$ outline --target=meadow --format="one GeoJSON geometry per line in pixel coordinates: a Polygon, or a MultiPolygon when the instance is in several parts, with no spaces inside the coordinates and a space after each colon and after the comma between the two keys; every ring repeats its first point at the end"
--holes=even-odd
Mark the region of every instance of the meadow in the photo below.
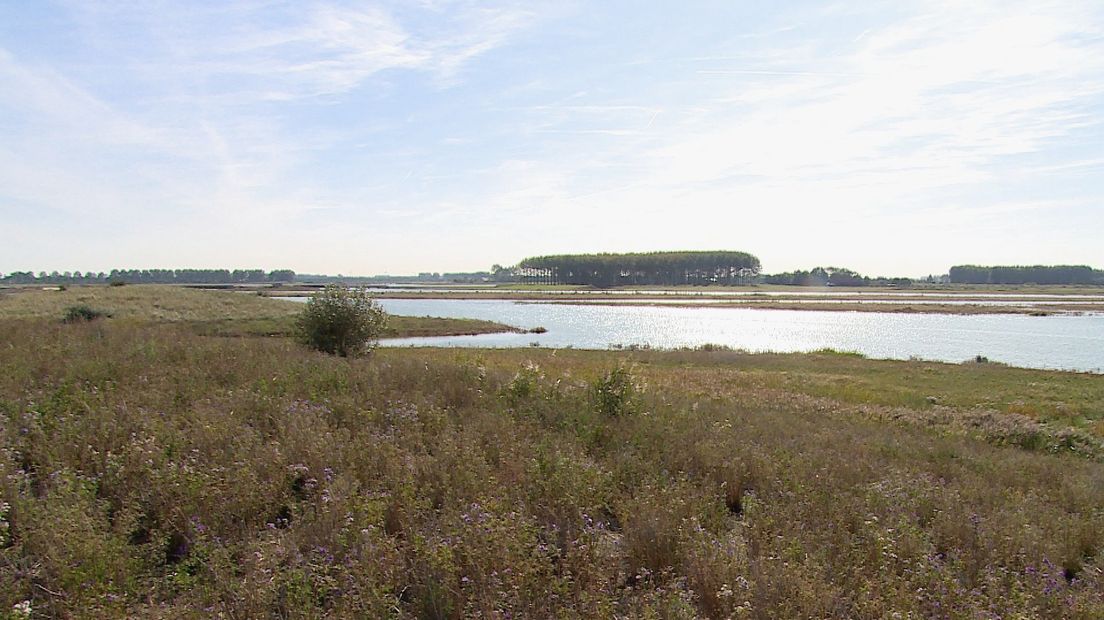
{"type": "MultiPolygon", "coordinates": [[[[294,319],[303,308],[301,303],[268,297],[254,290],[212,290],[164,285],[129,285],[125,286],[79,286],[60,288],[15,288],[0,291],[0,319],[57,318],[64,316],[68,308],[83,306],[106,315],[117,322],[152,323],[167,323],[185,326],[201,334],[224,336],[292,336],[294,329],[294,319]]],[[[391,316],[382,337],[389,338],[468,335],[521,330],[506,325],[473,319],[391,316]]]]}
{"type": "MultiPolygon", "coordinates": [[[[153,318],[155,300],[143,309],[95,298],[115,318],[65,324],[55,310],[17,313],[0,298],[0,608],[11,617],[356,618],[1104,618],[1104,448],[1104,376],[970,364],[877,361],[831,351],[789,355],[754,355],[712,347],[683,351],[460,350],[380,349],[367,358],[345,359],[310,351],[286,337],[237,337],[195,327],[212,318],[200,312],[153,318]]],[[[235,321],[278,319],[241,310],[235,321]]]]}

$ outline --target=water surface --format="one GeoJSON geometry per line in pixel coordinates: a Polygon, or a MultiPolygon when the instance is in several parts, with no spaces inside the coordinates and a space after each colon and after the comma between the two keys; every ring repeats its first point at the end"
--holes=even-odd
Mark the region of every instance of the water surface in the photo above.
{"type": "Polygon", "coordinates": [[[484,319],[524,328],[546,327],[547,334],[491,334],[472,336],[385,340],[385,346],[512,347],[538,346],[604,349],[614,346],[635,346],[661,348],[694,347],[709,343],[754,351],[796,352],[828,348],[861,353],[874,358],[908,359],[912,357],[956,363],[979,355],[1016,366],[1104,372],[1104,314],[1037,316],[1016,315],[954,315],[695,307],[629,306],[523,303],[509,300],[381,299],[380,303],[389,314],[484,319]]]}

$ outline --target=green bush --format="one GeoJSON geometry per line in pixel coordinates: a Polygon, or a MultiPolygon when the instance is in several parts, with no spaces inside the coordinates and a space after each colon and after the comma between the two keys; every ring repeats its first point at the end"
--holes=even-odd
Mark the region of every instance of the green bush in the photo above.
{"type": "Polygon", "coordinates": [[[596,412],[613,417],[636,414],[639,404],[639,395],[640,389],[629,369],[624,366],[619,365],[597,379],[591,386],[591,396],[596,412]]]}
{"type": "Polygon", "coordinates": [[[329,285],[312,297],[296,321],[296,332],[302,342],[315,349],[344,357],[365,354],[374,348],[386,324],[386,314],[370,295],[362,289],[350,289],[337,285],[329,285]]]}
{"type": "Polygon", "coordinates": [[[65,314],[62,320],[66,323],[87,322],[110,316],[110,315],[102,311],[94,309],[87,305],[82,304],[80,305],[70,306],[66,309],[65,314]]]}

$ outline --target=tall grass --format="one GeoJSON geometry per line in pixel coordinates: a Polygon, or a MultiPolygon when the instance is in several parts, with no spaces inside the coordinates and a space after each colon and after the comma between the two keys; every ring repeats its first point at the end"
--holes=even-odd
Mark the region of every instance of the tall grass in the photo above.
{"type": "MultiPolygon", "coordinates": [[[[284,339],[224,339],[199,336],[184,326],[8,320],[0,330],[0,612],[28,602],[38,616],[290,618],[642,617],[673,618],[1101,617],[1104,613],[1099,553],[1104,539],[1104,472],[1097,461],[1067,452],[1056,454],[873,416],[833,400],[769,385],[771,375],[726,352],[636,353],[599,352],[382,350],[366,361],[315,354],[284,339]],[[602,386],[632,408],[607,412],[596,395],[602,386]]],[[[844,357],[839,364],[874,364],[844,357]]]]}

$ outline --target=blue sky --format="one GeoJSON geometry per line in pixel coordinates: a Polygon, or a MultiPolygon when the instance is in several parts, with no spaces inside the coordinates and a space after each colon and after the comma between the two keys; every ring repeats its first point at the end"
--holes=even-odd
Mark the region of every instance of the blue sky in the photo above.
{"type": "Polygon", "coordinates": [[[478,270],[546,253],[730,248],[757,254],[768,272],[835,264],[873,275],[927,275],[960,263],[1104,263],[1104,3],[1009,0],[822,2],[422,2],[0,2],[0,272],[159,267],[291,268],[301,272],[361,274],[478,270]]]}

